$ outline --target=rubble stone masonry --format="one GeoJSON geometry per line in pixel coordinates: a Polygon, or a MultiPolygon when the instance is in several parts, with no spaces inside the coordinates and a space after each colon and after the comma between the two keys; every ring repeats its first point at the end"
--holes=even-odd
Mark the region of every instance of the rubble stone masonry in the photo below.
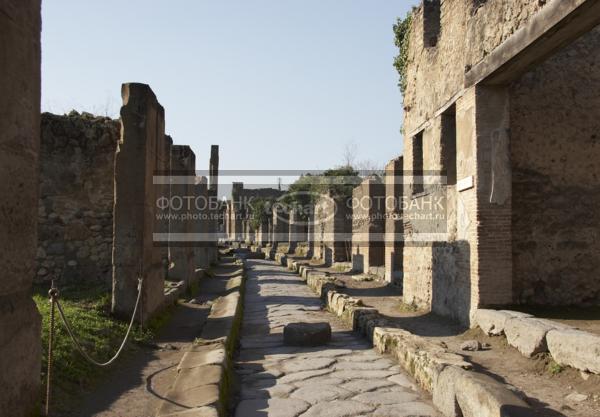
{"type": "Polygon", "coordinates": [[[41,119],[40,181],[40,194],[38,210],[38,244],[36,278],[37,282],[56,280],[61,284],[103,283],[109,286],[112,278],[112,259],[115,158],[120,137],[120,122],[108,118],[72,112],[68,115],[60,116],[44,113],[41,119]]]}

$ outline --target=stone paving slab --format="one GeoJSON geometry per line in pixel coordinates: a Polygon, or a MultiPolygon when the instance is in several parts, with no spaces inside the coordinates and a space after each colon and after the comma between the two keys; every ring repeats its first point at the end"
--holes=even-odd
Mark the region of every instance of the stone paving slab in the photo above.
{"type": "Polygon", "coordinates": [[[240,352],[235,366],[240,387],[239,400],[234,415],[238,417],[309,417],[313,416],[342,417],[407,416],[440,417],[427,394],[419,390],[412,379],[403,372],[392,359],[383,357],[372,349],[369,342],[350,330],[341,320],[322,309],[322,300],[309,289],[299,277],[272,262],[253,259],[247,264],[250,268],[246,285],[245,308],[240,352]],[[292,347],[283,345],[283,326],[293,322],[328,322],[332,329],[332,341],[325,346],[313,347],[292,347]]]}

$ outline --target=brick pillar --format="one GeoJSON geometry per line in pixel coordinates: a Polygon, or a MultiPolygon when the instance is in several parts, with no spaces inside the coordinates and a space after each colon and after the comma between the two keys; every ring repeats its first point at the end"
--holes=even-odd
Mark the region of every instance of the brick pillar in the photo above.
{"type": "Polygon", "coordinates": [[[172,267],[169,273],[169,280],[182,280],[188,283],[195,275],[195,258],[194,241],[190,241],[191,236],[195,231],[195,222],[193,218],[195,214],[195,154],[188,145],[173,145],[171,155],[171,174],[173,179],[171,212],[178,217],[171,220],[172,239],[169,241],[171,254],[172,267]]]}
{"type": "Polygon", "coordinates": [[[402,261],[403,258],[402,253],[404,244],[403,240],[403,223],[401,219],[402,213],[403,179],[403,158],[399,157],[390,161],[385,168],[386,215],[385,224],[385,280],[396,285],[402,285],[403,266],[402,261]]]}
{"type": "Polygon", "coordinates": [[[124,317],[131,315],[137,295],[138,276],[140,272],[144,277],[144,288],[139,316],[144,321],[162,306],[164,298],[165,261],[164,256],[165,248],[154,245],[153,234],[160,231],[156,217],[157,209],[156,199],[160,197],[161,188],[153,185],[153,173],[165,168],[163,152],[166,148],[164,130],[164,110],[148,85],[133,83],[122,85],[123,105],[121,109],[122,128],[120,149],[116,159],[115,177],[116,197],[114,216],[113,273],[113,289],[112,310],[114,314],[124,317]]]}
{"type": "Polygon", "coordinates": [[[40,141],[40,1],[0,1],[0,38],[2,42],[0,49],[0,142],[0,253],[0,367],[0,410],[13,417],[30,416],[39,412],[40,364],[41,359],[40,316],[31,297],[37,242],[38,160],[40,141]]]}
{"type": "Polygon", "coordinates": [[[512,240],[511,225],[512,181],[510,155],[510,112],[509,93],[507,88],[478,86],[475,91],[475,124],[477,173],[476,180],[477,204],[477,263],[472,276],[473,298],[472,309],[479,307],[504,305],[512,303],[512,240]]]}

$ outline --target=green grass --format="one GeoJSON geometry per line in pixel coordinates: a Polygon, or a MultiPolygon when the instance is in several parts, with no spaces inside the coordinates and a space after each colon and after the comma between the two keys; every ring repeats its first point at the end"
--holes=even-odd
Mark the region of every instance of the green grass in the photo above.
{"type": "MultiPolygon", "coordinates": [[[[110,302],[110,289],[98,287],[91,287],[80,290],[66,290],[61,292],[60,301],[65,314],[71,325],[74,333],[90,356],[96,360],[104,362],[111,358],[118,348],[126,332],[128,323],[116,320],[109,316],[110,302]]],[[[81,397],[81,391],[91,389],[98,380],[112,368],[99,368],[87,362],[75,348],[56,310],[52,388],[53,407],[58,412],[81,397]]],[[[45,393],[50,307],[46,290],[41,290],[33,296],[42,317],[42,338],[43,354],[41,376],[45,393]]],[[[129,353],[138,349],[140,343],[146,343],[153,338],[153,330],[141,330],[134,325],[126,351],[121,354],[125,356],[129,353]]],[[[120,359],[112,366],[118,366],[120,359]]],[[[153,328],[162,323],[153,324],[153,328]]]]}
{"type": "Polygon", "coordinates": [[[547,367],[547,371],[552,375],[556,375],[560,373],[564,370],[564,367],[557,363],[553,360],[552,360],[548,363],[547,367]]]}
{"type": "Polygon", "coordinates": [[[337,272],[342,272],[340,273],[347,272],[349,269],[349,267],[344,265],[336,265],[332,267],[333,270],[337,272]]]}
{"type": "Polygon", "coordinates": [[[397,304],[397,310],[402,313],[415,313],[419,311],[419,309],[416,304],[412,303],[413,304],[408,304],[401,302],[397,304]]]}

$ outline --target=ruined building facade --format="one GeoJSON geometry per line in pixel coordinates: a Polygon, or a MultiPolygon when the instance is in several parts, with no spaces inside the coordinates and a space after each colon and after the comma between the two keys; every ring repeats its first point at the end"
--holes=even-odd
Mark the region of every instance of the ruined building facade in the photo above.
{"type": "Polygon", "coordinates": [[[595,92],[600,84],[600,60],[598,19],[600,3],[588,0],[550,1],[490,0],[424,1],[412,14],[406,75],[404,134],[405,140],[404,169],[408,176],[403,198],[416,202],[431,196],[444,196],[447,209],[445,236],[432,236],[417,222],[404,220],[404,300],[467,323],[477,307],[510,305],[515,303],[553,305],[598,305],[600,298],[600,282],[593,273],[600,268],[600,218],[595,208],[600,201],[598,182],[600,149],[597,138],[600,121],[593,112],[600,100],[595,92]]]}

